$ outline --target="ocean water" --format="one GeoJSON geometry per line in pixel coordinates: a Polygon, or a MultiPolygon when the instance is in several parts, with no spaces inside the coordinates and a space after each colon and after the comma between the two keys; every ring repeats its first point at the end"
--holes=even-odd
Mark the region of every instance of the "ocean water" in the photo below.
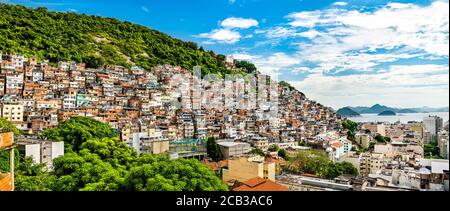
{"type": "Polygon", "coordinates": [[[395,116],[379,116],[376,114],[363,114],[359,117],[355,117],[347,118],[355,122],[385,122],[394,123],[398,121],[403,122],[401,123],[406,123],[410,121],[415,121],[419,122],[423,121],[423,118],[430,115],[434,116],[438,116],[444,119],[444,123],[449,120],[449,112],[439,112],[437,113],[400,113],[395,116]]]}

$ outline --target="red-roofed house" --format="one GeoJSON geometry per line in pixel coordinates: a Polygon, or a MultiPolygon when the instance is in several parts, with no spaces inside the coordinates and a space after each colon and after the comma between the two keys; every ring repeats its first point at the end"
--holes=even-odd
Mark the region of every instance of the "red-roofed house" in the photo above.
{"type": "Polygon", "coordinates": [[[258,177],[256,177],[241,183],[236,187],[231,190],[234,191],[289,191],[288,187],[282,185],[267,179],[265,179],[258,177]]]}

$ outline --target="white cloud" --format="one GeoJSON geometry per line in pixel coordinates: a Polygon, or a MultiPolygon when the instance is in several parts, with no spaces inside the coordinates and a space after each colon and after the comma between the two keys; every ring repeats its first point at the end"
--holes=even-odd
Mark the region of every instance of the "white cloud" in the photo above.
{"type": "Polygon", "coordinates": [[[303,27],[312,29],[320,27],[323,28],[323,32],[338,39],[336,44],[355,49],[364,48],[378,49],[381,48],[393,48],[405,46],[416,49],[426,51],[427,53],[442,56],[448,56],[449,48],[448,36],[449,22],[449,15],[448,2],[440,1],[436,1],[428,6],[420,6],[412,4],[390,3],[380,9],[370,12],[361,12],[357,10],[332,9],[291,13],[286,17],[290,20],[289,25],[296,27],[303,27]]]}
{"type": "Polygon", "coordinates": [[[145,13],[149,13],[150,11],[147,7],[143,6],[141,8],[145,13]]]}
{"type": "Polygon", "coordinates": [[[292,75],[301,74],[305,79],[301,81],[291,80],[294,85],[313,99],[327,105],[331,105],[337,108],[349,105],[369,105],[377,103],[401,107],[426,106],[439,106],[448,105],[449,99],[449,68],[448,64],[443,65],[431,64],[438,59],[448,59],[449,45],[449,16],[448,1],[435,1],[426,7],[413,4],[389,3],[383,7],[372,10],[361,10],[332,7],[330,9],[292,13],[285,17],[289,21],[286,25],[264,30],[256,30],[254,34],[263,34],[270,39],[259,42],[265,44],[274,44],[282,38],[289,38],[290,46],[297,46],[297,51],[291,54],[279,53],[263,57],[258,57],[252,60],[262,72],[271,75],[279,75],[285,73],[292,75]],[[399,61],[408,59],[410,65],[391,65],[399,61]],[[421,63],[432,63],[427,65],[417,65],[421,63]]]}
{"type": "Polygon", "coordinates": [[[227,43],[230,44],[238,42],[241,38],[242,37],[239,32],[234,31],[227,29],[216,29],[208,33],[205,33],[198,35],[198,37],[203,38],[208,38],[209,40],[209,44],[211,44],[215,41],[223,43],[227,43]]]}
{"type": "Polygon", "coordinates": [[[280,73],[280,71],[284,69],[285,68],[291,67],[300,63],[300,62],[297,58],[293,57],[281,52],[279,52],[271,55],[267,57],[261,57],[259,56],[251,59],[261,73],[269,75],[273,78],[276,79],[280,73]]]}
{"type": "Polygon", "coordinates": [[[245,29],[258,26],[259,25],[258,21],[257,21],[253,19],[238,18],[234,17],[230,17],[222,21],[221,24],[222,27],[232,29],[232,28],[236,28],[245,29]]]}
{"type": "Polygon", "coordinates": [[[321,33],[313,29],[311,30],[299,33],[297,34],[300,36],[305,37],[311,39],[315,38],[321,34],[321,33]]]}
{"type": "Polygon", "coordinates": [[[265,31],[267,39],[268,38],[284,38],[297,36],[297,30],[293,29],[286,28],[284,27],[279,26],[270,29],[266,31],[265,31]]]}
{"type": "Polygon", "coordinates": [[[335,6],[345,6],[349,3],[343,2],[336,2],[332,4],[335,6]]]}
{"type": "Polygon", "coordinates": [[[370,74],[339,76],[328,76],[321,74],[312,74],[302,81],[290,81],[295,87],[304,92],[311,98],[324,104],[338,108],[350,105],[372,105],[375,103],[380,103],[392,106],[404,107],[417,106],[432,106],[436,107],[448,105],[449,97],[448,93],[449,89],[449,74],[447,65],[419,65],[405,66],[407,65],[392,66],[380,74],[370,74]]]}
{"type": "Polygon", "coordinates": [[[249,19],[230,17],[219,23],[224,28],[215,29],[208,33],[204,33],[196,36],[198,37],[210,39],[202,43],[206,44],[210,44],[221,43],[232,44],[238,42],[242,38],[251,38],[254,36],[251,34],[247,34],[249,35],[242,36],[240,32],[236,31],[239,29],[247,29],[253,27],[258,26],[258,22],[253,19],[249,19]]]}

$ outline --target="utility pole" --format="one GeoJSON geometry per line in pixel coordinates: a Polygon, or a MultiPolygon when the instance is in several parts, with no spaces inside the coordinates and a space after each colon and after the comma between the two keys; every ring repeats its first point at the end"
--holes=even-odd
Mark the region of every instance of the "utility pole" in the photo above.
{"type": "Polygon", "coordinates": [[[15,155],[14,151],[14,147],[12,146],[10,149],[10,171],[11,183],[11,187],[12,185],[11,191],[14,191],[15,186],[14,185],[14,153],[15,155]]]}

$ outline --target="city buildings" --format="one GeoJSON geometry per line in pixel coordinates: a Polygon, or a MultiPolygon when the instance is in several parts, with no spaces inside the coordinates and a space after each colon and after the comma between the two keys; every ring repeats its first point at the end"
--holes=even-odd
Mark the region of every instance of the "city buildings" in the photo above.
{"type": "Polygon", "coordinates": [[[235,157],[239,157],[250,152],[251,151],[251,147],[250,144],[246,143],[232,142],[220,142],[218,143],[221,151],[224,157],[224,159],[229,159],[235,157]]]}
{"type": "Polygon", "coordinates": [[[425,129],[431,133],[433,137],[434,136],[437,136],[438,132],[443,128],[443,119],[437,116],[427,116],[429,117],[424,117],[423,121],[425,129]]]}
{"type": "MultiPolygon", "coordinates": [[[[255,79],[270,81],[273,89],[269,90],[270,86],[263,86],[258,82],[255,88],[245,84],[243,80],[238,79],[228,82],[230,95],[225,104],[233,103],[235,98],[240,101],[236,106],[219,109],[224,105],[209,106],[211,99],[193,92],[192,89],[196,83],[191,71],[178,67],[167,65],[156,66],[149,72],[135,66],[128,68],[118,66],[107,66],[97,69],[87,68],[84,64],[62,61],[53,66],[47,62],[14,54],[2,54],[0,69],[1,116],[12,122],[27,135],[37,135],[45,129],[54,127],[73,116],[85,116],[107,123],[121,133],[121,140],[141,153],[169,153],[179,147],[177,143],[188,140],[197,139],[202,140],[211,137],[249,143],[251,147],[258,148],[266,152],[270,145],[276,144],[283,148],[295,146],[298,140],[307,140],[322,132],[329,132],[338,129],[342,119],[329,108],[308,99],[301,93],[288,87],[282,86],[265,75],[255,73],[255,79]],[[188,79],[180,84],[187,89],[181,89],[170,82],[181,75],[188,79]],[[254,93],[247,91],[251,89],[257,89],[262,93],[257,100],[251,101],[254,93]],[[278,114],[269,118],[273,108],[277,108],[278,114]],[[236,93],[241,86],[246,92],[236,93]],[[274,97],[278,98],[276,107],[270,103],[275,102],[274,97]]],[[[192,153],[193,146],[185,146],[191,148],[191,153],[181,152],[182,156],[192,154],[199,155],[203,153],[192,153]]],[[[235,60],[231,57],[227,57],[228,65],[233,66],[235,60]]],[[[210,89],[209,85],[201,84],[201,88],[210,89]]]]}

